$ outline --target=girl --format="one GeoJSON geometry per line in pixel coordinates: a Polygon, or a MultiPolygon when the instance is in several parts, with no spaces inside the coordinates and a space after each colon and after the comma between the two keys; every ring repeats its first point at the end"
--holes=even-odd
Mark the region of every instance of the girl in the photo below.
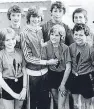
{"type": "Polygon", "coordinates": [[[0,85],[3,89],[2,90],[2,96],[3,102],[5,109],[21,109],[23,103],[24,102],[19,100],[25,99],[26,93],[26,74],[24,65],[22,60],[23,60],[22,54],[19,49],[15,49],[14,46],[15,48],[16,42],[15,33],[13,29],[9,28],[6,28],[1,31],[0,32],[0,46],[1,44],[3,48],[0,52],[0,85]]]}
{"type": "MultiPolygon", "coordinates": [[[[47,56],[49,61],[49,59],[56,59],[58,60],[58,64],[56,65],[50,65],[49,68],[48,75],[49,83],[51,90],[51,91],[53,98],[54,105],[54,109],[58,109],[62,108],[60,104],[62,102],[65,101],[66,96],[67,92],[66,88],[65,87],[66,82],[68,77],[71,70],[71,59],[68,46],[63,43],[62,44],[62,39],[64,42],[65,38],[65,28],[63,26],[56,24],[58,25],[54,25],[50,30],[49,35],[50,39],[47,43],[47,46],[45,47],[47,56]],[[62,101],[61,100],[61,92],[63,97],[62,101]],[[58,99],[58,95],[59,93],[59,98],[58,99]],[[58,91],[59,89],[59,92],[58,91]]],[[[64,104],[63,105],[64,107],[64,104]]]]}
{"type": "Polygon", "coordinates": [[[45,50],[43,50],[41,44],[41,40],[43,39],[42,32],[40,25],[40,24],[42,20],[42,14],[38,8],[34,7],[28,9],[26,18],[27,20],[27,25],[23,32],[22,32],[21,36],[21,40],[22,48],[26,62],[26,67],[27,73],[29,77],[29,81],[30,99],[30,104],[28,105],[30,109],[48,109],[49,107],[49,96],[48,79],[48,70],[47,65],[52,64],[57,64],[57,59],[52,59],[47,61],[47,58],[45,50]]]}

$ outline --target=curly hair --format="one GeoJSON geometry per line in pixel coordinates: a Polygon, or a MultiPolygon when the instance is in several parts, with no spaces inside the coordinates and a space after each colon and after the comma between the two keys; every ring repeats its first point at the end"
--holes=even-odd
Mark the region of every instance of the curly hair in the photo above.
{"type": "Polygon", "coordinates": [[[17,5],[14,5],[12,6],[8,9],[7,16],[9,20],[11,20],[10,16],[12,12],[13,13],[22,13],[22,12],[21,8],[17,5]]]}
{"type": "Polygon", "coordinates": [[[75,31],[79,31],[84,30],[84,34],[87,36],[91,35],[90,34],[90,29],[87,25],[83,24],[76,24],[73,29],[73,35],[75,31]]]}
{"type": "Polygon", "coordinates": [[[50,12],[51,10],[51,13],[56,6],[58,9],[63,9],[64,15],[66,13],[66,9],[63,3],[59,1],[54,2],[51,6],[50,12]]]}
{"type": "Polygon", "coordinates": [[[11,35],[15,36],[15,32],[12,28],[8,27],[10,28],[4,28],[0,30],[0,50],[4,49],[5,48],[5,44],[4,44],[6,39],[6,35],[9,34],[13,34],[11,35]]]}
{"type": "Polygon", "coordinates": [[[73,12],[72,17],[73,23],[74,21],[74,15],[77,13],[82,13],[84,16],[87,23],[88,18],[87,20],[87,11],[85,9],[81,8],[78,8],[73,12]]]}
{"type": "Polygon", "coordinates": [[[29,8],[27,12],[26,18],[27,22],[27,24],[30,24],[30,19],[31,15],[33,17],[39,17],[40,16],[41,17],[41,21],[43,21],[43,14],[41,10],[37,7],[31,7],[33,8],[29,8]]]}

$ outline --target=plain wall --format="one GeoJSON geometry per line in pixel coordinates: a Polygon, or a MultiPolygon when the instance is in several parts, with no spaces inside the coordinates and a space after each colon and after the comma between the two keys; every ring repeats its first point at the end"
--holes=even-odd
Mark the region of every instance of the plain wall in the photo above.
{"type": "MultiPolygon", "coordinates": [[[[48,21],[50,18],[50,9],[51,1],[49,0],[45,1],[37,1],[33,2],[35,1],[31,2],[10,2],[0,3],[0,10],[5,9],[3,10],[8,10],[9,8],[10,7],[14,5],[17,5],[21,7],[22,9],[27,8],[34,6],[38,6],[46,9],[47,10],[43,10],[44,16],[44,21],[42,22],[48,21]]],[[[7,11],[5,12],[0,12],[0,28],[3,28],[8,26],[9,25],[9,21],[7,17],[7,11]]],[[[25,26],[26,22],[25,16],[23,16],[22,19],[22,24],[21,22],[22,26],[25,26]]]]}

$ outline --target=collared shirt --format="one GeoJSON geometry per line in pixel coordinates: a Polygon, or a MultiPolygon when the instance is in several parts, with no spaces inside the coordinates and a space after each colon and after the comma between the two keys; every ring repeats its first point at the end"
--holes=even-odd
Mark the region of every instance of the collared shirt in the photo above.
{"type": "MultiPolygon", "coordinates": [[[[45,43],[47,40],[48,42],[50,38],[48,34],[49,34],[49,30],[55,25],[58,24],[54,22],[53,21],[52,19],[42,25],[42,28],[43,36],[45,43]]],[[[67,25],[62,22],[58,23],[59,24],[65,28],[66,33],[65,40],[65,44],[69,46],[71,44],[74,42],[72,35],[72,32],[67,25]]]]}
{"type": "Polygon", "coordinates": [[[51,42],[52,41],[48,41],[48,43],[46,47],[46,51],[48,59],[49,61],[49,59],[53,59],[57,58],[59,62],[58,64],[60,64],[58,66],[54,65],[51,65],[49,66],[50,70],[58,72],[60,72],[66,69],[66,64],[69,62],[71,62],[71,58],[69,50],[69,47],[63,43],[60,43],[57,49],[57,51],[54,51],[54,48],[51,42]]]}
{"type": "Polygon", "coordinates": [[[94,63],[94,48],[89,46],[88,44],[84,45],[81,49],[80,52],[80,56],[78,64],[76,62],[77,48],[78,50],[77,45],[78,44],[74,43],[72,44],[71,44],[69,48],[70,48],[70,52],[72,60],[72,73],[76,74],[77,73],[79,75],[87,74],[88,73],[94,71],[94,65],[93,67],[94,63]]]}
{"type": "Polygon", "coordinates": [[[16,76],[17,78],[22,76],[23,75],[22,70],[23,64],[22,66],[23,62],[22,53],[21,54],[20,50],[16,49],[15,50],[13,53],[9,53],[4,49],[0,51],[0,71],[2,74],[3,78],[7,78],[14,79],[16,76]]]}

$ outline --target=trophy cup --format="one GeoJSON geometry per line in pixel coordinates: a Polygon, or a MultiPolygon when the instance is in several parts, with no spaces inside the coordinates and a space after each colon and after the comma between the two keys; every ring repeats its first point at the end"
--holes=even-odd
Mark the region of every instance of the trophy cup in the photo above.
{"type": "Polygon", "coordinates": [[[18,82],[17,74],[20,64],[16,62],[15,58],[13,61],[14,73],[15,78],[15,82],[18,82]]]}

